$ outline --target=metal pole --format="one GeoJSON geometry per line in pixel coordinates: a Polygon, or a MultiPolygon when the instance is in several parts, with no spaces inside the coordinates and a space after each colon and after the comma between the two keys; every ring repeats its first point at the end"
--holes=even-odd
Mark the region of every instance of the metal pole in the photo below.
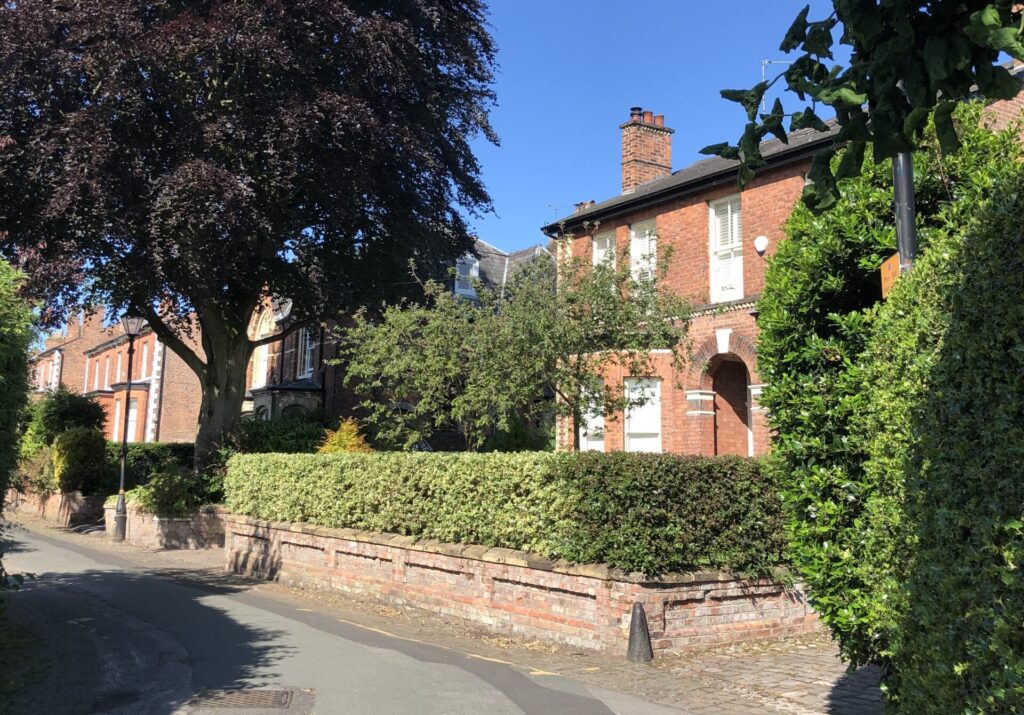
{"type": "Polygon", "coordinates": [[[915,209],[912,154],[908,152],[900,152],[893,158],[893,176],[898,247],[901,273],[910,270],[915,259],[917,251],[917,238],[915,224],[915,209]]]}
{"type": "Polygon", "coordinates": [[[127,364],[127,387],[125,407],[122,416],[123,421],[122,440],[120,460],[120,477],[119,490],[115,513],[115,525],[113,539],[116,543],[125,541],[127,516],[125,494],[125,477],[127,454],[128,426],[131,404],[132,372],[135,335],[129,335],[128,357],[127,364]]]}

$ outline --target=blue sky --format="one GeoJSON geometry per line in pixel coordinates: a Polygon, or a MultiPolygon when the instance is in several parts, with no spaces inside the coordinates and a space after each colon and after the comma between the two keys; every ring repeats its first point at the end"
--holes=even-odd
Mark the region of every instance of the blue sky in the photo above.
{"type": "MultiPolygon", "coordinates": [[[[480,238],[509,251],[544,241],[539,226],[570,212],[576,202],[592,199],[599,201],[620,193],[620,124],[627,120],[630,106],[638,105],[665,115],[666,125],[676,130],[673,139],[674,170],[701,158],[696,152],[705,145],[739,138],[745,118],[739,106],[719,98],[721,88],[748,88],[761,80],[761,59],[785,59],[777,49],[788,27],[806,1],[784,0],[649,0],[623,3],[606,0],[491,0],[491,26],[498,48],[497,105],[491,120],[502,141],[499,148],[480,140],[474,144],[495,211],[472,223],[480,238]]],[[[810,19],[823,19],[831,10],[831,1],[814,0],[810,19]]],[[[788,112],[799,108],[796,97],[783,98],[788,112]]]]}

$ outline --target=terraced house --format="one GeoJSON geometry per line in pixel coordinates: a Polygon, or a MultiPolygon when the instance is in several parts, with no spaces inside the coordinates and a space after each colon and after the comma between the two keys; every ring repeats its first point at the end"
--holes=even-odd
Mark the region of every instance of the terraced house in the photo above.
{"type": "MultiPolygon", "coordinates": [[[[621,129],[621,194],[603,201],[578,203],[575,212],[541,228],[549,238],[567,238],[563,250],[594,264],[628,260],[635,279],[664,280],[668,288],[687,298],[695,308],[690,326],[691,358],[681,374],[675,370],[669,355],[653,355],[658,374],[638,377],[616,372],[610,376],[631,392],[653,397],[647,404],[609,421],[593,415],[582,428],[581,449],[670,452],[709,455],[761,455],[769,449],[769,432],[759,400],[764,384],[757,365],[756,303],[764,285],[766,262],[784,237],[783,225],[802,192],[812,155],[833,137],[810,129],[789,134],[787,145],[775,138],[761,145],[767,164],[741,193],[737,184],[737,162],[714,157],[672,171],[672,131],[661,116],[634,106],[621,129]],[[660,278],[657,262],[667,260],[667,269],[660,278]]],[[[1024,98],[990,104],[988,111],[993,126],[1003,126],[1020,116],[1024,98]]],[[[560,445],[572,444],[572,424],[562,423],[558,435],[560,445]]],[[[1017,65],[1015,74],[1024,79],[1024,65],[1017,65]]]]}

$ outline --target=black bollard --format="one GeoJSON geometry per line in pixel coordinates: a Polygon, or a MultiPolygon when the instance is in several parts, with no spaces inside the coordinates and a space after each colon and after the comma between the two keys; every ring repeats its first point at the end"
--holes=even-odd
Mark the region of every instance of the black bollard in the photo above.
{"type": "Polygon", "coordinates": [[[643,606],[640,602],[633,603],[627,651],[627,659],[632,662],[639,663],[650,663],[653,659],[653,654],[650,636],[645,612],[643,606]]]}

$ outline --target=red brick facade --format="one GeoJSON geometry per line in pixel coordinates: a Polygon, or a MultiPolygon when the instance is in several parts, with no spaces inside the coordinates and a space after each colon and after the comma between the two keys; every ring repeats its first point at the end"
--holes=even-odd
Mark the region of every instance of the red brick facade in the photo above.
{"type": "MultiPolygon", "coordinates": [[[[613,234],[618,261],[631,248],[631,232],[643,222],[653,222],[659,262],[669,256],[663,285],[689,299],[696,310],[689,327],[690,358],[681,375],[674,370],[669,356],[653,356],[660,382],[661,450],[675,453],[761,455],[769,449],[770,435],[758,401],[763,385],[757,369],[755,305],[764,285],[766,261],[784,237],[783,226],[801,194],[813,149],[831,140],[831,135],[794,134],[788,147],[774,141],[767,165],[741,193],[737,186],[735,165],[711,158],[674,173],[664,167],[671,161],[671,132],[650,113],[632,108],[630,120],[622,125],[622,195],[603,202],[578,203],[576,213],[544,228],[549,237],[569,236],[571,254],[589,263],[596,238],[605,247],[604,238],[613,234]],[[718,267],[716,207],[727,198],[738,199],[739,223],[737,253],[742,264],[742,286],[726,299],[714,294],[712,268],[718,267]],[[755,239],[762,236],[768,241],[764,256],[755,251],[755,239]]],[[[1024,93],[1014,100],[992,103],[987,110],[991,127],[1001,128],[1022,116],[1024,93]]],[[[604,451],[627,450],[624,414],[605,418],[604,451]]],[[[562,420],[557,431],[560,447],[572,444],[572,421],[562,420]]],[[[620,383],[628,376],[613,370],[606,378],[620,383]]]]}
{"type": "Polygon", "coordinates": [[[183,361],[158,340],[147,326],[135,341],[132,371],[132,389],[129,396],[127,389],[128,341],[119,325],[105,327],[101,309],[91,315],[71,320],[64,332],[48,336],[44,349],[32,360],[33,388],[40,393],[62,386],[75,392],[93,396],[102,406],[106,415],[105,433],[108,440],[121,440],[126,419],[129,428],[128,439],[133,442],[188,442],[194,439],[201,398],[200,381],[183,361]]]}

